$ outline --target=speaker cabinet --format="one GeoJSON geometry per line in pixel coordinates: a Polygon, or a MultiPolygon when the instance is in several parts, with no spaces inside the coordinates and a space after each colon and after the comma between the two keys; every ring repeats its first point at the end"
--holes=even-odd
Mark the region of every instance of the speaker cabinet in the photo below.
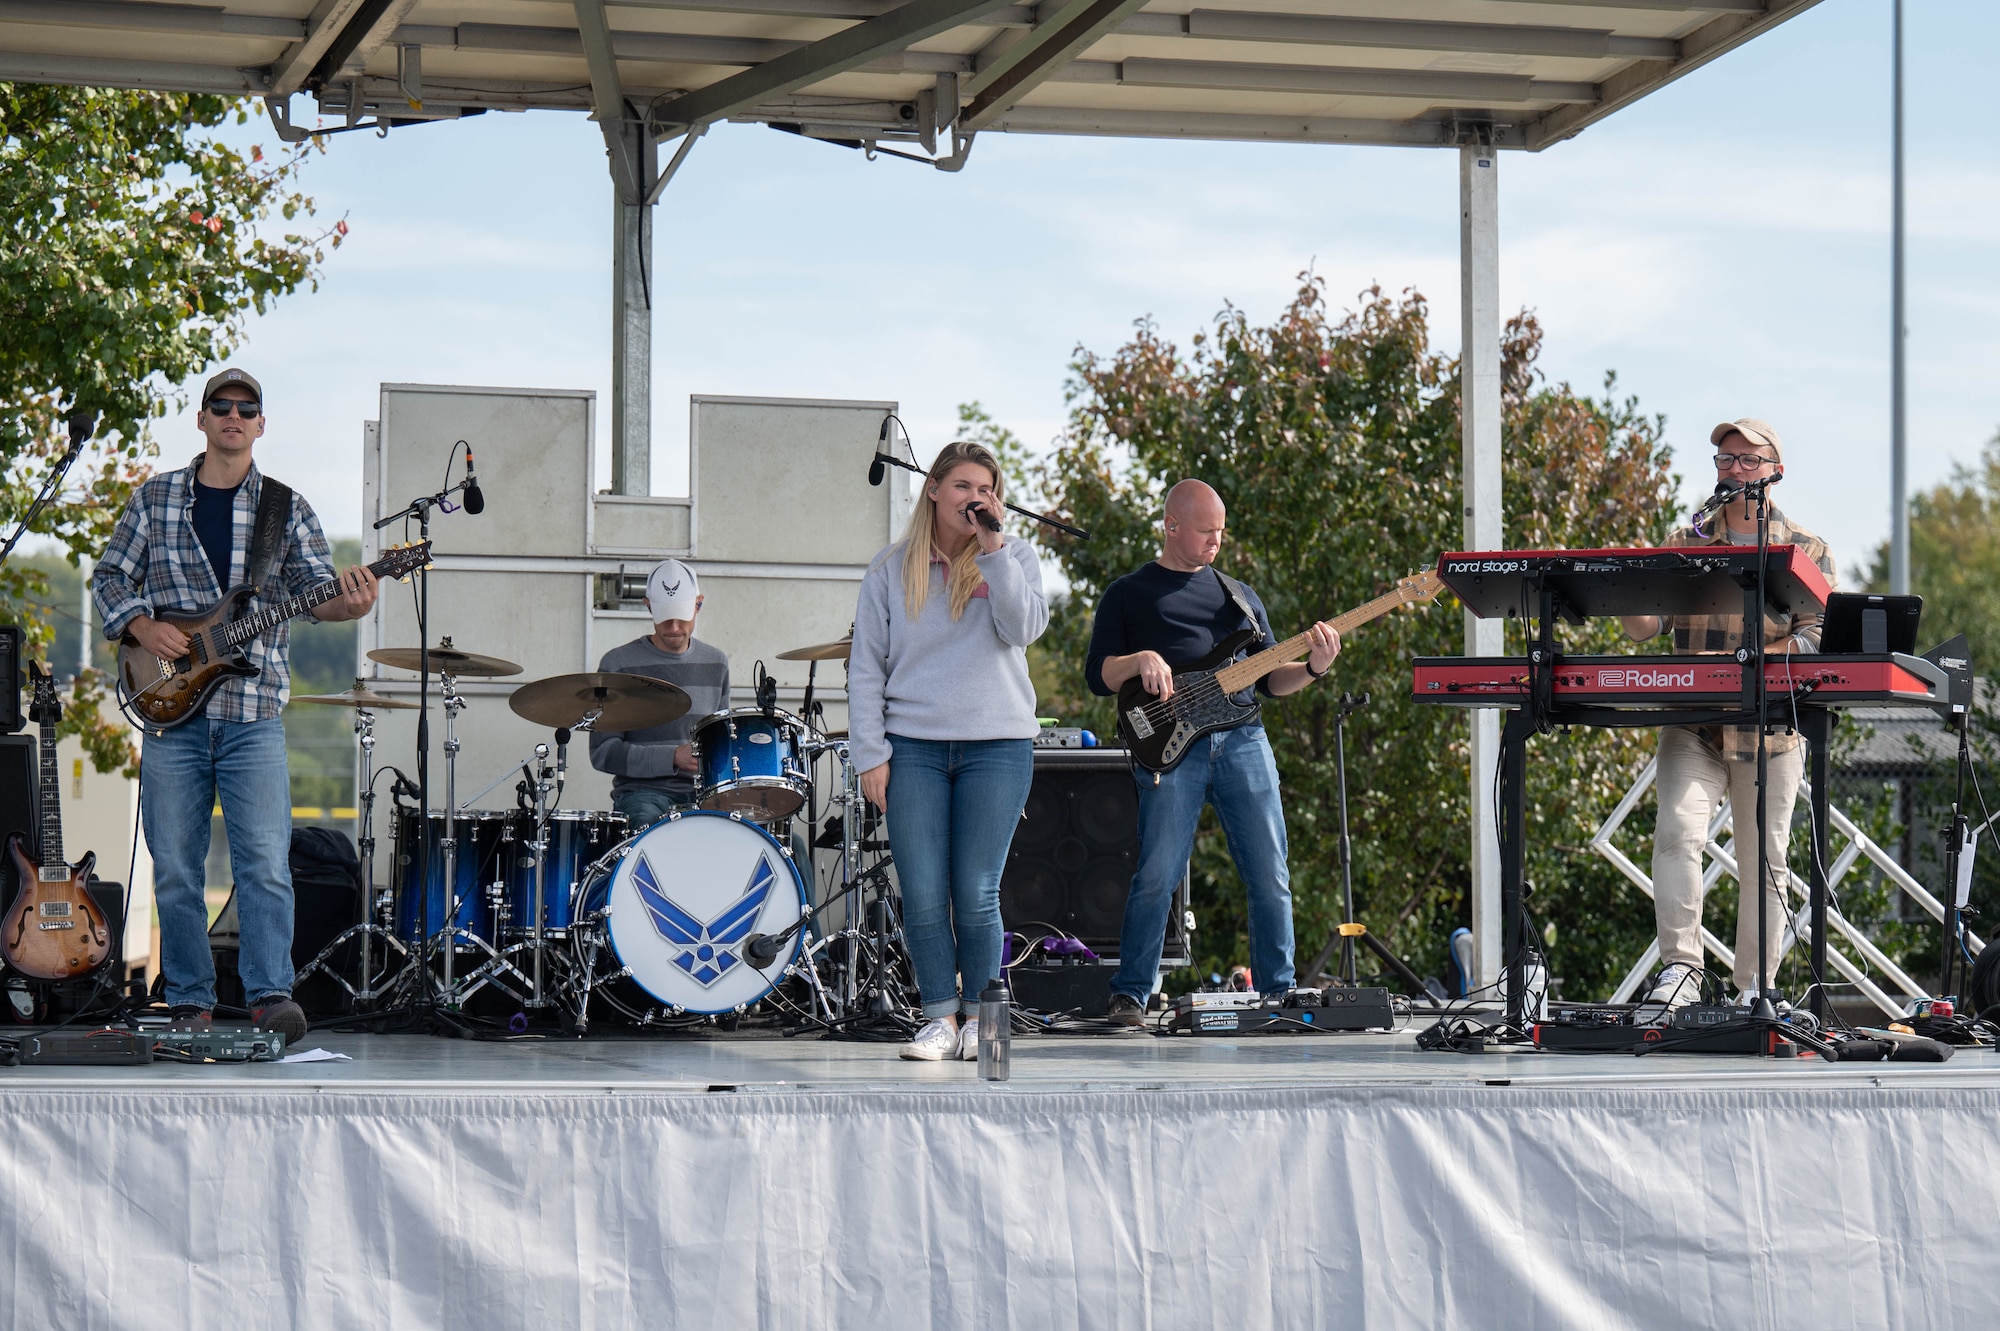
{"type": "MultiPolygon", "coordinates": [[[[1012,841],[999,893],[1004,928],[1032,939],[1056,932],[1077,938],[1102,956],[1116,957],[1129,885],[1138,863],[1137,788],[1124,749],[1036,749],[1034,779],[1022,820],[1012,841]]],[[[1188,962],[1188,939],[1183,925],[1190,886],[1185,874],[1168,922],[1163,965],[1170,969],[1188,962]]]]}
{"type": "MultiPolygon", "coordinates": [[[[38,790],[37,736],[28,735],[0,735],[0,846],[4,846],[7,837],[14,832],[23,833],[28,854],[38,860],[40,855],[39,828],[36,809],[38,790]]],[[[11,857],[0,855],[0,913],[12,904],[18,885],[11,857]]]]}

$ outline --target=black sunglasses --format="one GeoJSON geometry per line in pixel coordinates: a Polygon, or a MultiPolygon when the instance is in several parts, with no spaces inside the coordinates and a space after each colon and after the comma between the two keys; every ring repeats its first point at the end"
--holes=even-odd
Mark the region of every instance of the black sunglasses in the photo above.
{"type": "Polygon", "coordinates": [[[230,415],[233,408],[238,416],[246,420],[256,419],[261,413],[261,404],[257,402],[228,399],[212,399],[205,404],[207,412],[218,417],[226,417],[230,415]]]}

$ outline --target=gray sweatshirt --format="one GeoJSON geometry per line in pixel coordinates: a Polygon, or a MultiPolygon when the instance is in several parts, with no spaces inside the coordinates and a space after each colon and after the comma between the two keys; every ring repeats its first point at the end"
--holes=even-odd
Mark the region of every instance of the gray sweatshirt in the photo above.
{"type": "Polygon", "coordinates": [[[1038,562],[1029,544],[1008,536],[1001,550],[976,557],[988,594],[973,597],[957,621],[952,620],[943,566],[932,565],[931,590],[919,620],[908,618],[901,577],[905,544],[900,542],[877,556],[861,583],[849,672],[850,754],[857,771],[869,771],[892,757],[887,734],[930,740],[1033,739],[1038,728],[1025,650],[1046,628],[1050,617],[1038,562]]]}
{"type": "Polygon", "coordinates": [[[638,674],[674,684],[689,693],[692,705],[684,715],[666,725],[626,732],[593,731],[590,737],[590,759],[592,766],[613,776],[613,793],[634,789],[657,789],[681,799],[693,794],[696,784],[695,774],[676,771],[672,762],[676,747],[691,740],[695,729],[703,718],[729,707],[729,675],[727,655],[717,647],[692,639],[686,652],[676,655],[661,651],[648,636],[609,650],[600,661],[599,671],[638,674]]]}

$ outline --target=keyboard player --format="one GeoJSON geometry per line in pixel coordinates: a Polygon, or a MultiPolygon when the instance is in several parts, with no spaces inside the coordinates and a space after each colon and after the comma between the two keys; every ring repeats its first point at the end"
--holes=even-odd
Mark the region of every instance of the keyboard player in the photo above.
{"type": "MultiPolygon", "coordinates": [[[[1657,792],[1659,808],[1652,865],[1660,964],[1648,1000],[1677,1005],[1700,998],[1702,885],[1701,858],[1710,821],[1720,799],[1729,798],[1736,827],[1736,859],[1744,875],[1755,871],[1756,854],[1744,831],[1756,810],[1756,726],[1671,726],[1659,733],[1657,792]]],[[[1798,733],[1781,729],[1769,735],[1766,844],[1769,968],[1775,977],[1781,960],[1779,949],[1787,919],[1787,853],[1792,814],[1804,767],[1804,745],[1798,733]]],[[[1711,434],[1718,483],[1746,483],[1784,475],[1783,453],[1778,433],[1766,422],[1748,418],[1716,425],[1711,434]]],[[[1671,632],[1674,653],[1733,653],[1744,641],[1742,615],[1623,617],[1625,632],[1638,642],[1671,632]]],[[[1744,497],[1726,505],[1714,518],[1675,530],[1665,544],[1680,547],[1757,543],[1755,503],[1744,497]]],[[[1817,652],[1821,614],[1774,614],[1767,606],[1763,628],[1768,656],[1817,652]]],[[[1745,1003],[1756,997],[1758,961],[1756,898],[1747,890],[1740,893],[1733,977],[1745,1003]]],[[[1816,563],[1831,589],[1838,577],[1827,543],[1770,506],[1770,543],[1795,545],[1816,563]]]]}

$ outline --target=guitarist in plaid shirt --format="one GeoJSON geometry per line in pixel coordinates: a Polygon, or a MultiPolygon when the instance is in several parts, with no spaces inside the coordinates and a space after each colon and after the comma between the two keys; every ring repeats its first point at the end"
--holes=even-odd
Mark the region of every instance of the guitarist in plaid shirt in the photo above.
{"type": "MultiPolygon", "coordinates": [[[[221,800],[241,926],[240,969],[254,1024],[296,1041],[307,1033],[305,1015],[291,998],[294,903],[289,863],[291,808],[285,735],[280,717],[289,689],[287,625],[281,622],[251,642],[248,654],[259,675],[224,681],[197,715],[173,729],[145,734],[142,756],[142,820],[154,867],[166,994],[176,1029],[207,1030],[216,998],[205,897],[211,809],[221,800]]],[[[265,428],[259,382],[245,371],[223,369],[206,383],[197,422],[207,447],[187,468],[156,475],[134,492],[93,574],[93,595],[107,637],[115,643],[129,632],[143,649],[168,662],[186,655],[187,637],[154,613],[203,611],[248,574],[252,536],[264,482],[250,455],[265,428]]],[[[253,604],[281,601],[335,577],[327,541],[311,506],[293,494],[282,546],[271,551],[268,575],[253,604]]],[[[378,592],[374,573],[357,566],[339,574],[344,592],[309,612],[322,621],[358,619],[372,608],[378,592]]]]}
{"type": "MultiPolygon", "coordinates": [[[[1700,999],[1702,886],[1701,859],[1713,813],[1723,797],[1730,799],[1738,864],[1749,871],[1757,859],[1748,835],[1756,804],[1757,727],[1672,726],[1661,729],[1658,754],[1658,812],[1652,868],[1661,968],[1649,992],[1648,1000],[1677,1006],[1700,999]]],[[[1766,857],[1769,895],[1767,951],[1773,976],[1781,960],[1780,946],[1787,921],[1788,853],[1791,818],[1805,763],[1801,738],[1795,731],[1779,730],[1768,736],[1766,857]]],[[[1783,476],[1782,447],[1776,431],[1764,421],[1748,418],[1716,425],[1711,433],[1718,482],[1746,483],[1783,476]]],[[[1627,635],[1640,642],[1669,631],[1676,654],[1734,653],[1744,641],[1742,615],[1680,616],[1629,616],[1622,620],[1627,635]]],[[[1757,543],[1756,506],[1746,497],[1728,503],[1706,533],[1697,526],[1677,528],[1666,540],[1668,547],[1757,543]]],[[[1780,615],[1766,607],[1763,630],[1770,657],[1817,652],[1822,615],[1817,611],[1780,615]]],[[[1756,897],[1746,886],[1740,894],[1732,976],[1745,1004],[1756,999],[1758,953],[1756,897]]],[[[1795,545],[1815,562],[1830,588],[1837,587],[1837,571],[1827,543],[1770,506],[1770,543],[1795,545]]]]}

